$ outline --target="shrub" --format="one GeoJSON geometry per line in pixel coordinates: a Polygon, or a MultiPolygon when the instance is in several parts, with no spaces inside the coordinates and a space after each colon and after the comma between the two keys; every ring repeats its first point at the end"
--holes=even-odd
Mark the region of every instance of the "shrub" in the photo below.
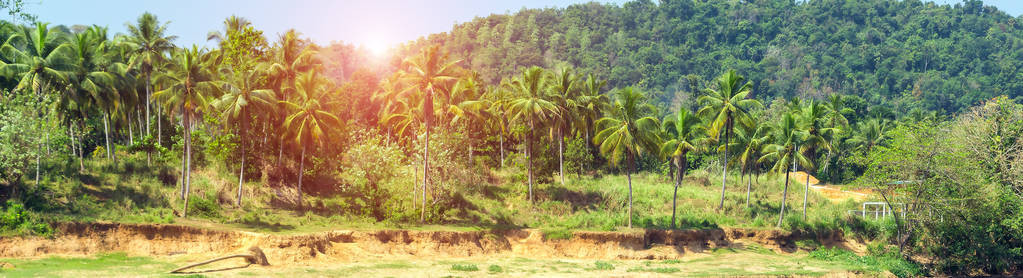
{"type": "Polygon", "coordinates": [[[221,218],[220,209],[219,205],[217,201],[217,195],[211,192],[206,194],[206,196],[194,195],[189,196],[189,202],[190,204],[188,209],[189,215],[205,218],[214,219],[221,218]]]}
{"type": "Polygon", "coordinates": [[[600,261],[596,261],[595,264],[595,269],[598,270],[614,270],[615,268],[611,263],[600,261]]]}
{"type": "Polygon", "coordinates": [[[26,210],[22,204],[8,200],[0,214],[0,232],[12,232],[15,234],[27,234],[43,236],[51,236],[53,231],[49,224],[41,222],[36,219],[26,210]]]}

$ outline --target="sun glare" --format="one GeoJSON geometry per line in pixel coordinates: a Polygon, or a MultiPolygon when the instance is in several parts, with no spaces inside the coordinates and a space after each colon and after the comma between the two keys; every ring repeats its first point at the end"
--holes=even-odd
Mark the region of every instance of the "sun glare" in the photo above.
{"type": "Polygon", "coordinates": [[[385,55],[389,49],[389,47],[387,44],[380,40],[375,39],[371,39],[363,43],[362,46],[372,54],[375,56],[380,57],[385,55]]]}

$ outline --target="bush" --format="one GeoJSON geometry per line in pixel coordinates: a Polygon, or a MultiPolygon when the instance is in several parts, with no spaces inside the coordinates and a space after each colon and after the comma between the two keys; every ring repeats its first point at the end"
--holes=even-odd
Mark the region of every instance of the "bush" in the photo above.
{"type": "Polygon", "coordinates": [[[189,203],[188,214],[194,216],[211,219],[217,219],[221,218],[220,208],[217,199],[217,195],[211,192],[206,194],[206,196],[194,195],[189,196],[189,203]]]}
{"type": "Polygon", "coordinates": [[[480,269],[474,264],[455,264],[453,265],[452,266],[452,270],[457,271],[464,271],[468,272],[477,271],[480,269]]]}
{"type": "Polygon", "coordinates": [[[49,224],[41,222],[34,218],[29,211],[25,210],[24,206],[9,199],[0,213],[0,232],[27,235],[50,236],[54,233],[49,224]]]}

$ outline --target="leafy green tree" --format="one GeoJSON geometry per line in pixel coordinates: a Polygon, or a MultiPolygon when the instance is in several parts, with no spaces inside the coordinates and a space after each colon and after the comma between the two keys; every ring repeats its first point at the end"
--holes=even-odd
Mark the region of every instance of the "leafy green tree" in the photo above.
{"type": "Polygon", "coordinates": [[[544,76],[544,69],[535,66],[524,69],[521,76],[508,83],[508,90],[515,92],[515,98],[508,103],[508,110],[513,116],[511,120],[526,125],[529,130],[526,137],[528,165],[527,170],[530,203],[534,201],[533,194],[534,173],[533,168],[533,141],[536,140],[535,130],[541,127],[544,122],[555,117],[559,111],[557,105],[549,100],[550,99],[547,80],[544,76]]]}
{"type": "Polygon", "coordinates": [[[656,108],[645,102],[645,94],[631,87],[617,90],[614,107],[607,116],[599,120],[594,124],[601,130],[594,136],[594,144],[600,145],[600,150],[613,166],[619,166],[623,159],[627,161],[625,167],[629,190],[627,223],[628,227],[632,228],[632,189],[631,174],[635,169],[635,161],[637,156],[646,151],[658,153],[659,131],[659,125],[658,120],[650,115],[656,113],[656,108]]]}
{"type": "Polygon", "coordinates": [[[661,145],[660,153],[665,156],[670,156],[673,163],[678,170],[678,174],[673,177],[674,183],[674,188],[672,208],[672,222],[671,227],[675,229],[677,206],[677,192],[682,180],[685,176],[688,165],[687,154],[692,151],[696,151],[698,146],[703,138],[700,137],[704,132],[702,124],[699,118],[692,114],[687,110],[679,110],[674,117],[666,117],[663,123],[663,128],[669,137],[663,139],[669,139],[661,145]]]}
{"type": "MultiPolygon", "coordinates": [[[[17,77],[18,81],[15,91],[32,90],[35,94],[37,99],[36,110],[41,114],[39,119],[45,118],[50,108],[39,106],[48,90],[52,91],[59,89],[68,84],[68,75],[74,68],[74,54],[59,30],[49,29],[46,23],[37,23],[34,28],[22,27],[12,40],[16,40],[18,44],[24,45],[21,49],[16,48],[14,44],[4,44],[0,51],[13,62],[0,65],[0,68],[5,75],[17,77]]],[[[38,185],[42,151],[38,152],[36,162],[36,175],[35,180],[38,185]]],[[[40,150],[43,146],[43,136],[39,136],[39,146],[40,150]]],[[[44,124],[40,122],[40,127],[44,124]]]]}
{"type": "Polygon", "coordinates": [[[298,181],[298,206],[303,207],[302,194],[302,180],[304,173],[304,165],[307,148],[321,144],[320,138],[342,127],[343,122],[336,116],[328,111],[321,101],[325,93],[329,92],[329,81],[319,75],[314,69],[297,77],[295,90],[296,96],[293,101],[281,101],[291,114],[285,118],[284,126],[286,137],[293,138],[293,143],[300,147],[301,153],[298,181]]]}
{"type": "Polygon", "coordinates": [[[735,70],[729,70],[715,80],[717,84],[717,89],[704,89],[705,95],[699,97],[698,101],[704,105],[697,113],[710,119],[707,129],[708,133],[719,138],[724,135],[723,145],[722,186],[721,199],[718,209],[723,209],[725,193],[727,181],[728,143],[736,121],[749,121],[747,109],[761,105],[759,101],[747,98],[752,90],[752,82],[744,82],[745,78],[736,74],[735,70]]]}

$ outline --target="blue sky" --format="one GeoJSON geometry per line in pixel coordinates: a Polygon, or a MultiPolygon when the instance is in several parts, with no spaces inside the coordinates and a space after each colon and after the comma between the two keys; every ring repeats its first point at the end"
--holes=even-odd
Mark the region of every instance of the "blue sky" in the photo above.
{"type": "MultiPolygon", "coordinates": [[[[205,44],[207,32],[221,28],[223,19],[231,15],[243,16],[251,21],[271,39],[286,29],[295,28],[318,43],[328,43],[332,41],[342,41],[374,47],[385,47],[433,33],[449,31],[455,22],[465,22],[479,16],[518,10],[522,8],[561,7],[589,0],[521,0],[517,1],[471,0],[402,1],[396,0],[350,1],[310,0],[66,0],[29,0],[28,12],[38,15],[40,21],[66,25],[81,24],[96,24],[109,27],[112,32],[125,32],[125,23],[132,22],[144,11],[154,12],[161,21],[170,21],[169,33],[179,36],[178,45],[205,44]]],[[[996,6],[1014,16],[1019,16],[1023,11],[1023,0],[987,0],[984,4],[996,6]]],[[[957,3],[961,0],[937,0],[938,3],[957,3]]],[[[596,0],[600,2],[621,3],[625,0],[596,0]]]]}

